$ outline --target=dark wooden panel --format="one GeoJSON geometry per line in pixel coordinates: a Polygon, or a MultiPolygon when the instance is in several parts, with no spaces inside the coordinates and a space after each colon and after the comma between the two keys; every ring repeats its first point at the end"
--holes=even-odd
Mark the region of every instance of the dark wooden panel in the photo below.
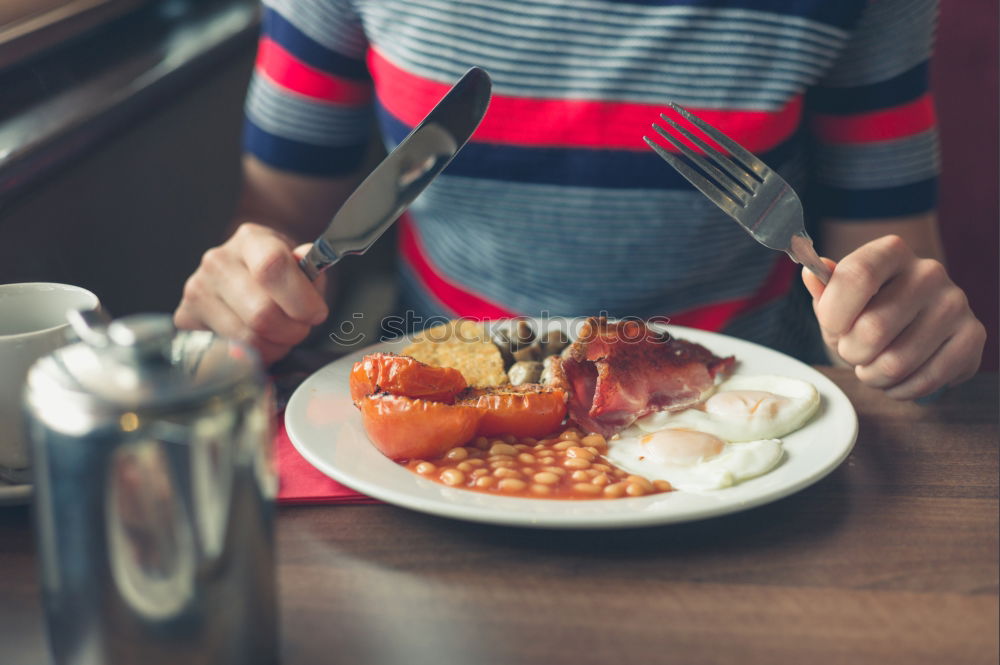
{"type": "Polygon", "coordinates": [[[932,69],[932,79],[936,91],[942,141],[941,217],[943,237],[953,278],[968,292],[972,306],[989,331],[983,368],[997,370],[1000,353],[1000,309],[998,249],[1000,245],[1000,199],[998,165],[998,105],[1000,98],[998,66],[998,29],[1000,13],[996,0],[942,0],[937,49],[932,69]]]}
{"type": "Polygon", "coordinates": [[[0,69],[16,64],[43,50],[73,37],[151,0],[4,0],[4,6],[0,8],[0,69]]]}

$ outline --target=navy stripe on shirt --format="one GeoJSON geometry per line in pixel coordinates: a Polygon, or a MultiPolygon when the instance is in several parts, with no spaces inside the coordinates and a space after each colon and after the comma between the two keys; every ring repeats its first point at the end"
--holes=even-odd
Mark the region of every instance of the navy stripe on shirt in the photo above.
{"type": "Polygon", "coordinates": [[[896,187],[867,190],[846,189],[817,185],[812,193],[816,197],[811,200],[820,207],[826,215],[862,221],[867,218],[893,217],[919,214],[935,208],[938,194],[936,177],[896,187]]]}
{"type": "Polygon", "coordinates": [[[848,30],[855,26],[869,0],[729,0],[725,2],[712,1],[692,2],[688,0],[630,0],[626,4],[616,0],[604,0],[608,5],[615,6],[623,4],[660,7],[676,5],[680,7],[703,6],[707,9],[717,9],[721,4],[726,9],[743,9],[758,12],[771,12],[787,16],[796,16],[848,30]]]}
{"type": "Polygon", "coordinates": [[[811,111],[837,115],[848,115],[891,108],[914,100],[925,94],[928,88],[929,68],[926,61],[890,79],[869,85],[837,88],[828,87],[814,88],[807,92],[806,105],[811,111]]]}
{"type": "MultiPolygon", "coordinates": [[[[634,189],[689,189],[691,185],[644,144],[639,138],[636,151],[574,147],[531,146],[511,145],[470,141],[446,169],[450,175],[518,182],[586,187],[634,189]]],[[[412,129],[387,112],[381,105],[377,103],[377,111],[383,133],[390,147],[398,145],[412,129]]],[[[800,135],[795,135],[772,149],[759,155],[765,163],[779,165],[788,162],[800,147],[800,135]]]]}
{"type": "Polygon", "coordinates": [[[262,33],[277,42],[286,50],[304,63],[329,73],[351,79],[365,81],[371,79],[365,62],[349,58],[325,47],[316,42],[279,14],[270,8],[264,8],[262,33]]]}
{"type": "Polygon", "coordinates": [[[246,149],[263,162],[275,168],[315,176],[336,176],[349,174],[355,170],[363,160],[366,150],[366,144],[343,146],[324,146],[305,143],[277,136],[264,131],[247,120],[244,124],[243,142],[246,149]]]}

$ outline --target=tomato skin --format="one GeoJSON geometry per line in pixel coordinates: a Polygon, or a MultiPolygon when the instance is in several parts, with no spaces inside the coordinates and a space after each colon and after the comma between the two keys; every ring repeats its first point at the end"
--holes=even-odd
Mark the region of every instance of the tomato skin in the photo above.
{"type": "Polygon", "coordinates": [[[479,390],[460,400],[459,404],[472,404],[483,410],[483,416],[476,433],[483,436],[510,434],[519,437],[541,437],[552,432],[559,427],[565,417],[567,396],[563,390],[543,388],[536,386],[523,386],[479,390]]]}
{"type": "Polygon", "coordinates": [[[357,403],[361,412],[363,425],[369,437],[378,450],[392,459],[399,461],[410,459],[425,459],[437,456],[456,446],[462,445],[474,437],[483,413],[478,407],[464,404],[450,404],[402,396],[381,394],[362,397],[357,403]]]}
{"type": "Polygon", "coordinates": [[[461,372],[455,369],[428,365],[410,357],[387,353],[375,353],[366,356],[353,366],[349,381],[352,400],[357,404],[361,398],[380,392],[386,392],[391,394],[442,402],[452,402],[457,394],[466,388],[467,384],[461,372]]]}

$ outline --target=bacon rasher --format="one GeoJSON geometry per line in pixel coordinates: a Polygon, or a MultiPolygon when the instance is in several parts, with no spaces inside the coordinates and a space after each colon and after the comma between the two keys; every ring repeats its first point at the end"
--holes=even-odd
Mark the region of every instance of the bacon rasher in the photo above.
{"type": "Polygon", "coordinates": [[[698,344],[673,338],[650,329],[645,323],[633,320],[609,323],[605,317],[587,319],[576,340],[561,360],[562,379],[570,393],[569,416],[585,429],[608,436],[632,424],[635,420],[655,411],[687,408],[707,397],[715,385],[717,375],[725,376],[733,369],[734,357],[720,358],[698,344]]]}

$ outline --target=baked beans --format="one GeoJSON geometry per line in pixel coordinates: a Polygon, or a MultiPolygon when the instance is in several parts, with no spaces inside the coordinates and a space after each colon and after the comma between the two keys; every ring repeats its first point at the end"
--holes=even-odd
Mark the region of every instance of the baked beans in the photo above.
{"type": "Polygon", "coordinates": [[[453,448],[430,460],[412,459],[404,465],[418,474],[446,485],[499,495],[560,499],[605,499],[634,497],[671,491],[670,483],[660,480],[653,481],[617,468],[604,457],[608,447],[605,437],[599,434],[584,434],[573,427],[538,440],[528,437],[520,439],[511,435],[489,438],[480,436],[466,445],[453,448]]]}

